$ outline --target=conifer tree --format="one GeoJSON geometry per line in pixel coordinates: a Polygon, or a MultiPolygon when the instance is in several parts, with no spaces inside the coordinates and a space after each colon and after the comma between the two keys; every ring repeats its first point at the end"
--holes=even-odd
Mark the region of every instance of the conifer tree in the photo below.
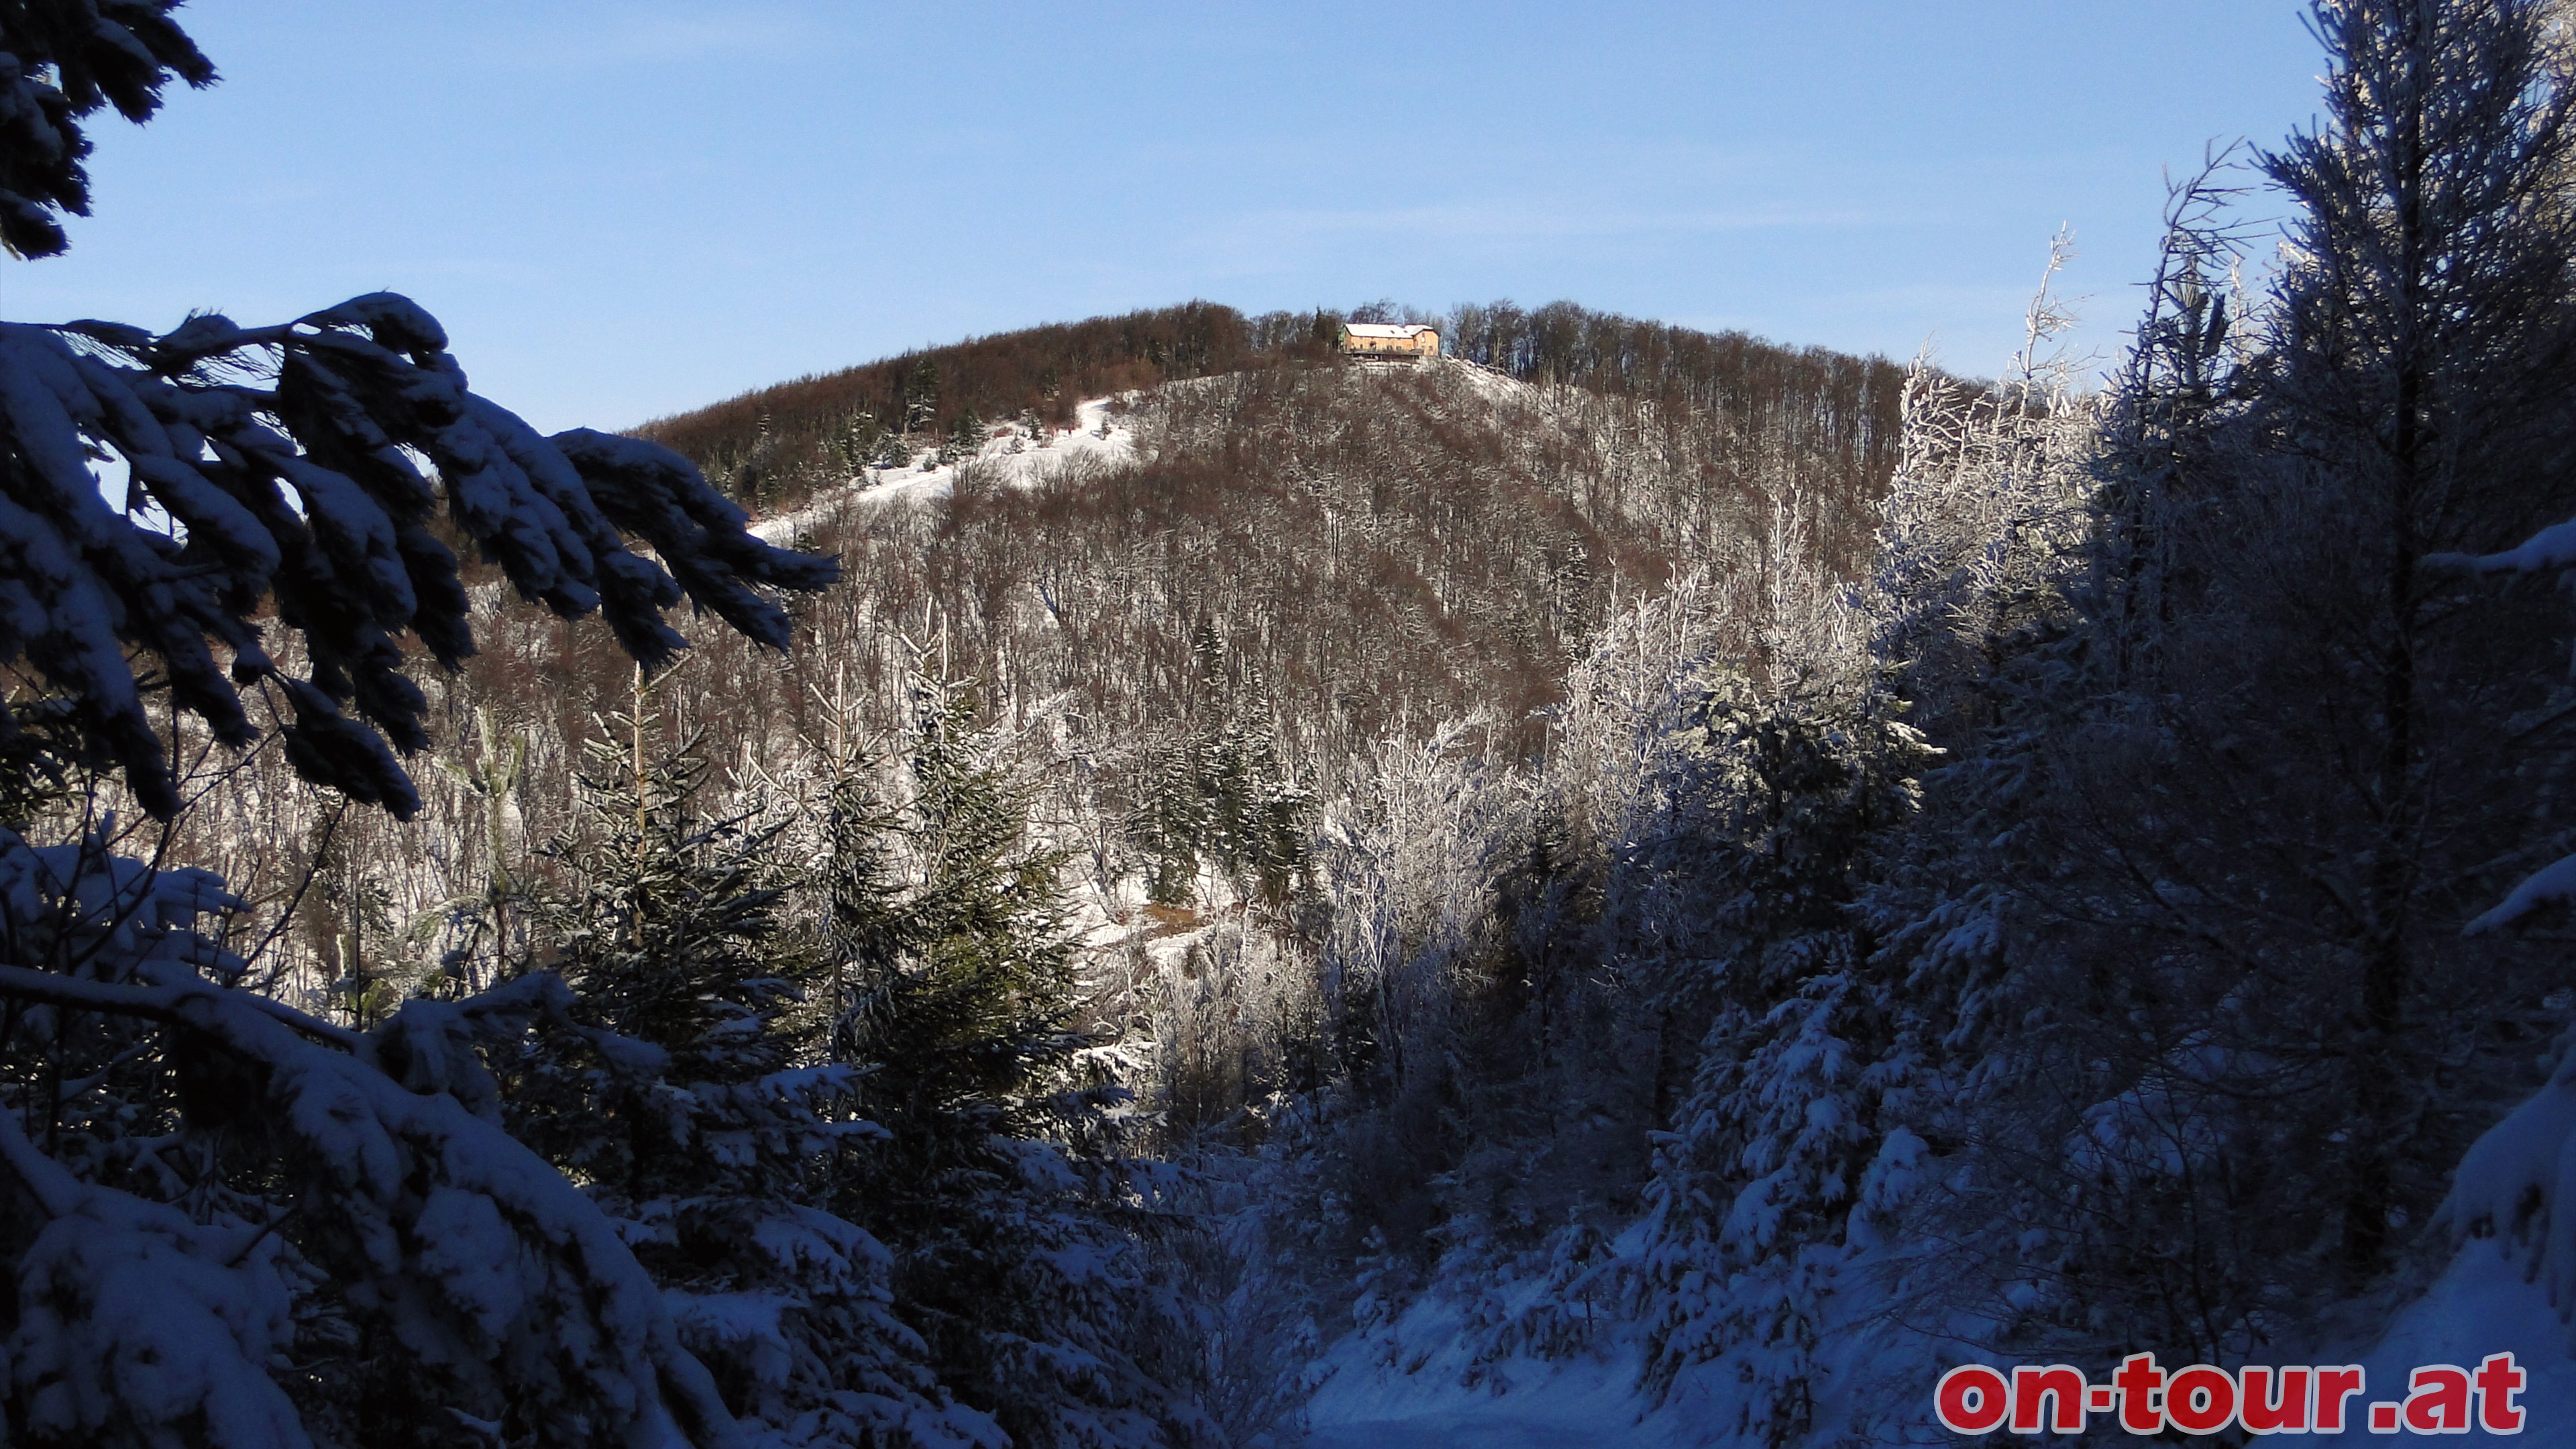
{"type": "Polygon", "coordinates": [[[940,1390],[922,1340],[893,1313],[886,1250],[862,1228],[830,1212],[830,1189],[848,1158],[886,1135],[856,1114],[857,1074],[823,1058],[820,1036],[829,1024],[808,1000],[820,972],[813,950],[777,914],[790,881],[777,863],[785,822],[708,811],[706,769],[687,746],[669,753],[651,746],[641,677],[631,709],[603,720],[579,782],[588,821],[581,834],[554,847],[582,888],[553,906],[544,925],[574,998],[566,1025],[537,1039],[507,1084],[512,1128],[580,1183],[612,1217],[673,1306],[682,1341],[709,1367],[734,1414],[769,1425],[789,1442],[997,1446],[993,1422],[940,1390]]]}
{"type": "Polygon", "coordinates": [[[910,466],[915,452],[902,431],[889,430],[880,437],[869,460],[872,466],[881,469],[894,469],[910,466]]]}
{"type": "Polygon", "coordinates": [[[974,458],[984,443],[984,424],[971,406],[956,418],[940,451],[940,459],[943,464],[974,458]]]}
{"type": "MultiPolygon", "coordinates": [[[[2020,593],[1990,591],[2016,575],[1947,563],[2016,536],[1933,494],[1881,565],[1894,610],[1880,635],[1947,764],[1929,777],[1922,821],[1861,903],[1885,969],[1906,983],[1923,1075],[1908,1125],[1944,1159],[1905,1221],[1944,1252],[1910,1257],[1910,1313],[2009,1354],[2069,1359],[2146,1345],[2177,1361],[2249,1357],[2328,1295],[2371,1281],[2431,1211],[2466,1122],[2525,1057],[2509,1044],[2540,994],[2527,956],[2464,953],[2453,936],[2464,888],[2511,857],[2499,816],[2533,771],[2555,773],[2570,742],[2496,662],[2547,648],[2530,615],[2463,620],[2425,554],[2535,523],[2568,429],[2569,277],[2567,80],[2514,0],[2337,0],[2314,11],[2329,53],[2328,122],[2262,162],[2299,208],[2287,270],[2268,299],[2234,292],[2211,178],[2183,188],[2139,343],[2104,410],[2100,443],[2076,438],[2042,474],[2069,500],[2067,460],[2091,474],[2090,539],[2043,527],[2020,593]],[[2535,727],[2507,735],[2495,721],[2519,708],[2535,727]],[[1983,596],[1944,597],[1943,577],[1971,582],[1983,596]]],[[[2069,416],[2051,403],[2020,426],[2042,438],[2069,416]]]]}
{"type": "Polygon", "coordinates": [[[1028,1446],[1194,1442],[1207,1425],[1177,1384],[1189,1376],[1155,1300],[1142,1244],[1159,1190],[1123,1158],[1125,1091],[1107,1075],[1101,1038],[1077,1025],[1082,997],[1058,879],[1066,854],[1030,836],[1028,788],[1001,758],[1002,736],[978,725],[974,691],[925,676],[914,683],[915,723],[896,807],[876,803],[865,759],[844,754],[825,824],[827,952],[823,967],[833,982],[835,1058],[854,1073],[860,1107],[886,1137],[842,1165],[832,1203],[892,1249],[895,1308],[925,1341],[941,1384],[1028,1446]]]}
{"type": "Polygon", "coordinates": [[[1850,1222],[1890,1136],[1900,1133],[1911,1042],[1898,984],[1871,963],[1875,942],[1855,907],[1889,835],[1909,822],[1927,752],[1861,645],[1849,605],[1810,579],[1780,590],[1767,628],[1768,688],[1722,673],[1703,684],[1672,790],[1700,817],[1701,846],[1675,859],[1703,898],[1693,938],[1712,954],[1687,963],[1681,989],[1707,1001],[1690,1014],[1708,1021],[1691,1083],[1657,1152],[1645,1284],[1653,1295],[1646,1386],[1661,1396],[1688,1367],[1722,1359],[1742,1386],[1738,1432],[1777,1447],[1807,1431],[1820,1378],[1813,1359],[1836,1269],[1854,1238],[1850,1222]]]}
{"type": "Polygon", "coordinates": [[[898,373],[899,431],[908,437],[928,431],[935,422],[939,406],[940,380],[937,364],[933,358],[923,357],[911,370],[898,373]]]}
{"type": "Polygon", "coordinates": [[[1138,800],[1123,822],[1127,839],[1143,853],[1148,900],[1159,905],[1184,905],[1193,898],[1199,869],[1199,847],[1208,827],[1207,811],[1194,749],[1179,740],[1160,739],[1145,747],[1137,788],[1138,800]]]}
{"type": "Polygon", "coordinates": [[[2422,1206],[2415,1100],[2438,1068],[2412,1024],[2429,971],[2442,972],[2430,898],[2446,896],[2444,849],[2460,849],[2459,811],[2476,799],[2477,704],[2488,672],[2423,566],[2426,556],[2523,534],[2549,517],[2534,473],[2554,469],[2576,373],[2576,218],[2562,197],[2576,166],[2576,93],[2532,0],[2335,0],[2316,9],[2329,54],[2328,123],[2262,158],[2267,173],[2302,209],[2293,231],[2300,257],[2281,289],[2277,371],[2262,406],[2297,464],[2294,486],[2320,492],[2336,506],[2298,519],[2307,545],[2348,559],[2352,582],[2336,588],[2337,647],[2362,660],[2361,735],[2338,743],[2362,760],[2359,789],[2325,800],[2328,849],[2357,894],[2336,945],[2357,992],[2341,1004],[2354,1109],[2340,1249],[2350,1272],[2382,1264],[2395,1214],[2422,1206]]]}

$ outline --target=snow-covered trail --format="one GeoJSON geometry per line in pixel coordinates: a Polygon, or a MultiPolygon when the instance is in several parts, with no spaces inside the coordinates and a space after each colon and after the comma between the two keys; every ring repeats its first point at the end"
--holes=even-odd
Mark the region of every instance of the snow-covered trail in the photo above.
{"type": "Polygon", "coordinates": [[[1674,1432],[1676,1425],[1639,1417],[1641,1405],[1628,1382],[1586,1382],[1593,1376],[1578,1372],[1556,1381],[1478,1403],[1472,1394],[1383,1417],[1327,1418],[1342,1407],[1317,1403],[1302,1449],[1559,1449],[1579,1445],[1587,1449],[1672,1449],[1691,1440],[1674,1432]]]}
{"type": "Polygon", "coordinates": [[[1503,1395],[1462,1387],[1444,1375],[1427,1382],[1327,1383],[1310,1405],[1306,1449],[1648,1449],[1675,1449],[1702,1439],[1668,1415],[1646,1415],[1636,1390],[1633,1364],[1581,1361],[1540,1366],[1524,1362],[1513,1367],[1543,1372],[1503,1395]]]}
{"type": "MultiPolygon", "coordinates": [[[[1386,1361],[1388,1348],[1418,1353],[1437,1342],[1440,1310],[1425,1306],[1407,1314],[1395,1341],[1347,1339],[1325,1357],[1331,1372],[1309,1405],[1308,1449],[1677,1449],[1693,1445],[1732,1444],[1733,1407],[1719,1383],[1651,1412],[1636,1389],[1636,1362],[1631,1353],[1548,1362],[1512,1358],[1493,1367],[1513,1382],[1505,1394],[1461,1382],[1462,1355],[1435,1350],[1408,1371],[1386,1361]]],[[[2569,1353],[2569,1331],[2538,1287],[2491,1241],[2473,1241],[2462,1248],[2442,1274],[2362,1341],[2319,1345],[2290,1356],[2298,1362],[2359,1363],[2367,1370],[2367,1399],[2404,1399],[2412,1366],[2435,1364],[2475,1366],[2487,1354],[2511,1351],[2529,1378],[2517,1401],[2529,1417],[2517,1443],[2576,1444],[2576,1360],[2569,1353]]],[[[1919,1429],[1928,1434],[1933,1371],[1952,1358],[1935,1354],[1920,1376],[1925,1388],[1919,1429]]],[[[2471,1429],[2467,1442],[2501,1442],[2481,1428],[2471,1429]]],[[[2336,1440],[2363,1441],[2368,1434],[2357,1427],[2336,1440]]]]}

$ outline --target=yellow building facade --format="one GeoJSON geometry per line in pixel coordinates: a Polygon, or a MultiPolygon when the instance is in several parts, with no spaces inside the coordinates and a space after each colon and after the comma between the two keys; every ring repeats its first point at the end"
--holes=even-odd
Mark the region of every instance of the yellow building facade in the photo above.
{"type": "Polygon", "coordinates": [[[1391,324],[1351,323],[1345,325],[1342,347],[1345,354],[1357,357],[1380,357],[1410,359],[1439,357],[1441,350],[1440,333],[1426,324],[1391,324]]]}

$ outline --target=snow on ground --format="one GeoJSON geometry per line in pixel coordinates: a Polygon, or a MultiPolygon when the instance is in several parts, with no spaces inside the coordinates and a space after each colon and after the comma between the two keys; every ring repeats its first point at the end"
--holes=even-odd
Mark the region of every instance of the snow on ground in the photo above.
{"type": "MultiPolygon", "coordinates": [[[[1713,1373],[1686,1373],[1665,1407],[1650,1407],[1638,1390],[1641,1351],[1635,1324],[1607,1325],[1591,1349],[1558,1360],[1518,1356],[1478,1365],[1464,1303],[1434,1291],[1411,1304],[1391,1325],[1343,1337],[1309,1371],[1319,1385],[1308,1406],[1306,1449],[1542,1449],[1579,1444],[1591,1449],[1681,1449],[1731,1440],[1730,1386],[1713,1373]]],[[[2313,1362],[2364,1364],[2370,1399],[2404,1398],[2408,1368],[2439,1363],[2473,1367],[2488,1354],[2511,1351],[2529,1377],[2522,1399],[2530,1428],[2521,1442],[2576,1443],[2576,1364],[2569,1331],[2538,1286],[2492,1242],[2471,1242],[2420,1295],[2391,1311],[2382,1329],[2307,1354],[2313,1362]]],[[[974,457],[955,464],[869,470],[797,511],[754,524],[752,532],[773,543],[880,504],[946,498],[965,469],[977,468],[993,486],[1034,487],[1129,461],[1139,452],[1128,412],[1141,393],[1081,401],[1072,429],[1053,429],[1042,444],[998,427],[974,457]]],[[[1151,967],[1168,976],[1217,926],[1214,914],[1146,912],[1141,882],[1126,880],[1080,892],[1072,932],[1095,951],[1137,938],[1151,967]]],[[[1449,358],[1441,380],[1524,420],[1552,411],[1546,390],[1491,369],[1449,358]]],[[[1869,1375],[1872,1347],[1865,1338],[1822,1345],[1827,1385],[1869,1375]]],[[[1854,1407],[1830,1386],[1819,1397],[1818,1427],[1825,1438],[1854,1407]]],[[[1515,1311],[1541,1290],[1535,1274],[1498,1292],[1515,1311]]],[[[1928,1356],[1922,1366],[1925,1420],[1937,1364],[1928,1356]]],[[[1614,1254],[1634,1254],[1634,1233],[1623,1234],[1614,1254]]]]}
{"type": "MultiPolygon", "coordinates": [[[[868,468],[839,487],[821,491],[803,508],[754,522],[749,531],[765,541],[781,545],[830,521],[846,521],[857,511],[899,501],[924,502],[950,497],[960,474],[972,467],[996,486],[1031,488],[1131,461],[1140,451],[1131,411],[1146,395],[1139,390],[1078,403],[1074,428],[1050,428],[1044,440],[1032,442],[1018,429],[995,425],[975,457],[942,466],[928,447],[916,454],[916,465],[889,469],[868,468]]],[[[1546,390],[1479,364],[1448,357],[1437,362],[1441,382],[1475,397],[1525,428],[1552,409],[1546,390]]],[[[1210,379],[1189,379],[1161,384],[1162,389],[1183,389],[1210,379]]]]}
{"type": "Polygon", "coordinates": [[[1579,1444],[1591,1449],[1679,1449],[1693,1440],[1667,1418],[1641,1417],[1637,1355],[1621,1348],[1552,1361],[1513,1358],[1476,1373],[1463,1342],[1468,1338],[1460,1305],[1434,1300],[1415,1304],[1387,1332],[1352,1334],[1328,1351],[1316,1370],[1327,1377],[1308,1404],[1306,1449],[1544,1449],[1579,1444]]]}
{"type": "Polygon", "coordinates": [[[1545,406],[1547,394],[1536,385],[1517,379],[1502,371],[1463,359],[1443,358],[1439,364],[1444,378],[1459,382],[1488,402],[1515,408],[1534,410],[1545,406]]]}
{"type": "MultiPolygon", "coordinates": [[[[2524,1281],[2522,1265],[2506,1256],[2496,1240],[2467,1243],[2423,1295],[2401,1308],[2372,1347],[2318,1362],[2359,1362],[2367,1372],[2367,1399],[2404,1399],[2409,1368],[2444,1363],[2474,1369],[2486,1355],[2511,1351],[2529,1380],[2520,1400],[2528,1415],[2521,1443],[2576,1444],[2576,1358],[2570,1358],[2570,1333],[2540,1286],[2524,1281]]],[[[2498,1438],[2474,1429],[2469,1440],[2498,1438]]]]}
{"type": "MultiPolygon", "coordinates": [[[[1664,1408],[1650,1407],[1638,1390],[1641,1351],[1635,1324],[1607,1325],[1591,1349],[1559,1360],[1518,1356],[1478,1365],[1463,1303],[1435,1292],[1412,1303],[1391,1325],[1343,1337],[1309,1371],[1319,1385],[1308,1406],[1306,1449],[1542,1449],[1578,1444],[1594,1449],[1678,1449],[1727,1441],[1734,1413],[1728,1386],[1711,1373],[1687,1373],[1664,1408]]],[[[2418,1297],[2390,1312],[2382,1329],[2307,1354],[2313,1362],[2364,1364],[2370,1399],[2404,1398],[2408,1368],[2439,1363],[2473,1367],[2488,1354],[2512,1351],[2529,1377],[2522,1399],[2531,1429],[2521,1442],[2576,1443],[2576,1364],[2569,1330],[2538,1287],[2492,1242],[2471,1242],[2418,1297]]],[[[756,523],[753,533],[780,543],[823,522],[888,503],[946,498],[966,468],[980,469],[992,485],[1028,488],[1129,461],[1139,450],[1128,412],[1141,393],[1081,401],[1072,429],[1053,429],[1042,444],[998,427],[974,457],[956,464],[869,470],[794,512],[756,523]]],[[[1138,880],[1080,892],[1072,932],[1095,951],[1137,938],[1151,967],[1169,976],[1218,924],[1212,913],[1148,914],[1138,880]]],[[[1477,364],[1447,359],[1441,381],[1526,420],[1552,410],[1546,390],[1477,364]]],[[[1869,1375],[1872,1346],[1863,1338],[1823,1345],[1827,1385],[1869,1375]]],[[[1820,1395],[1818,1427],[1825,1438],[1854,1407],[1830,1386],[1820,1395]]],[[[1541,1289],[1535,1275],[1498,1293],[1516,1311],[1541,1289]]],[[[1924,1358],[1925,1417],[1938,1364],[1924,1358]]],[[[1632,1232],[1613,1249],[1622,1256],[1638,1251],[1632,1232]]]]}
{"type": "MultiPolygon", "coordinates": [[[[1665,1406],[1651,1407],[1637,1388],[1640,1363],[1638,1324],[1607,1324],[1590,1351],[1551,1361],[1518,1355],[1478,1365],[1467,1345],[1479,1340],[1461,1301],[1435,1291],[1414,1302],[1390,1326],[1348,1335],[1328,1349],[1311,1372],[1322,1381],[1309,1405],[1307,1449],[1532,1449],[1575,1444],[1600,1449],[1674,1449],[1737,1444],[1735,1388],[1719,1363],[1686,1373],[1665,1406]]],[[[2519,1400],[2527,1415],[2520,1443],[2576,1444],[2576,1358],[2570,1358],[2571,1333],[2539,1287],[2490,1240],[2467,1244],[2423,1293],[2388,1313],[2381,1329],[2306,1352],[2285,1351],[2280,1363],[2362,1364],[2368,1376],[2348,1438],[2364,1441],[2363,1406],[2374,1400],[2403,1401],[2413,1367],[2443,1364],[2473,1369],[2488,1355],[2511,1351],[2528,1378],[2519,1400]]],[[[1814,1443],[1835,1443],[1874,1380],[1882,1390],[1919,1378],[1922,1389],[1919,1421],[1901,1404],[1879,1404],[1883,1432],[1939,1438],[1931,1425],[1931,1388],[1946,1363],[1993,1360],[1971,1352],[1942,1353],[1927,1343],[1897,1345],[1846,1330],[1820,1344],[1820,1391],[1814,1443]]],[[[1525,1308],[1541,1287],[1525,1279],[1497,1295],[1507,1312],[1525,1308]]],[[[1867,1304],[1848,1300],[1827,1315],[1844,1319],[1867,1304]]],[[[1625,1256],[1638,1250],[1633,1230],[1613,1250],[1625,1256]]],[[[2086,1365],[2098,1381],[2113,1365],[2086,1365]]],[[[2497,1437],[2472,1429],[2472,1442],[2497,1437]]]]}
{"type": "Polygon", "coordinates": [[[1555,1449],[1579,1444],[1589,1449],[1676,1449],[1693,1442],[1680,1425],[1652,1417],[1640,1420],[1635,1361],[1580,1359],[1548,1365],[1548,1375],[1503,1394],[1458,1385],[1453,1375],[1336,1375],[1310,1403],[1306,1449],[1555,1449]]]}
{"type": "Polygon", "coordinates": [[[1073,429],[1050,428],[1045,439],[1032,442],[1020,429],[997,424],[974,457],[940,465],[928,448],[916,455],[916,466],[866,470],[839,488],[825,491],[804,507],[754,524],[750,531],[769,543],[780,544],[828,519],[843,517],[853,508],[869,508],[899,500],[920,502],[949,497],[961,472],[976,468],[997,485],[1029,488],[1085,470],[1115,466],[1136,456],[1135,431],[1122,415],[1140,394],[1131,393],[1079,402],[1073,429]]]}
{"type": "MultiPolygon", "coordinates": [[[[1549,1290],[1540,1271],[1478,1291],[1460,1282],[1436,1284],[1381,1328],[1357,1330],[1331,1345],[1307,1373],[1319,1385],[1307,1406],[1305,1449],[1548,1449],[1579,1444],[1589,1449],[1682,1449],[1706,1438],[1686,1414],[1650,1411],[1637,1387],[1643,1354],[1637,1325],[1615,1319],[1606,1303],[1595,1338],[1557,1359],[1516,1354],[1480,1362],[1474,1346],[1492,1339],[1470,1322],[1470,1298],[1478,1316],[1516,1318],[1529,1312],[1549,1290]]],[[[1611,1244],[1610,1259],[1633,1262],[1644,1241],[1633,1228],[1611,1244]]]]}

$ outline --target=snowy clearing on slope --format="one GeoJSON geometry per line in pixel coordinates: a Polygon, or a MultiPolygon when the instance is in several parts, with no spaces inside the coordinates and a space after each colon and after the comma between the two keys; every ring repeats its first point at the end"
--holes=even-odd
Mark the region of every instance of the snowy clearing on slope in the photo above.
{"type": "MultiPolygon", "coordinates": [[[[1079,402],[1073,428],[1051,428],[1035,443],[1016,428],[995,424],[974,456],[945,463],[924,448],[913,465],[882,469],[871,467],[822,493],[801,508],[753,523],[750,532],[772,543],[815,533],[826,525],[849,521],[855,508],[897,502],[926,502],[952,497],[959,479],[971,472],[994,486],[1028,489],[1069,481],[1153,455],[1155,449],[1139,432],[1154,427],[1148,414],[1161,397],[1222,383],[1230,374],[1216,374],[1079,402]]],[[[1546,390],[1494,369],[1460,359],[1443,359],[1431,375],[1444,392],[1463,393],[1495,410],[1508,431],[1527,433],[1554,410],[1546,390]]],[[[1372,378],[1374,369],[1355,369],[1345,374],[1354,380],[1372,378]]]]}
{"type": "Polygon", "coordinates": [[[1077,424],[1071,429],[1052,428],[1035,445],[1015,427],[996,425],[974,456],[943,464],[925,450],[913,466],[866,470],[802,508],[753,524],[751,533],[774,543],[846,518],[852,508],[901,501],[920,502],[951,497],[960,476],[972,470],[1001,485],[1026,489],[1127,462],[1137,456],[1136,432],[1128,415],[1140,392],[1083,401],[1076,408],[1077,424]]]}

